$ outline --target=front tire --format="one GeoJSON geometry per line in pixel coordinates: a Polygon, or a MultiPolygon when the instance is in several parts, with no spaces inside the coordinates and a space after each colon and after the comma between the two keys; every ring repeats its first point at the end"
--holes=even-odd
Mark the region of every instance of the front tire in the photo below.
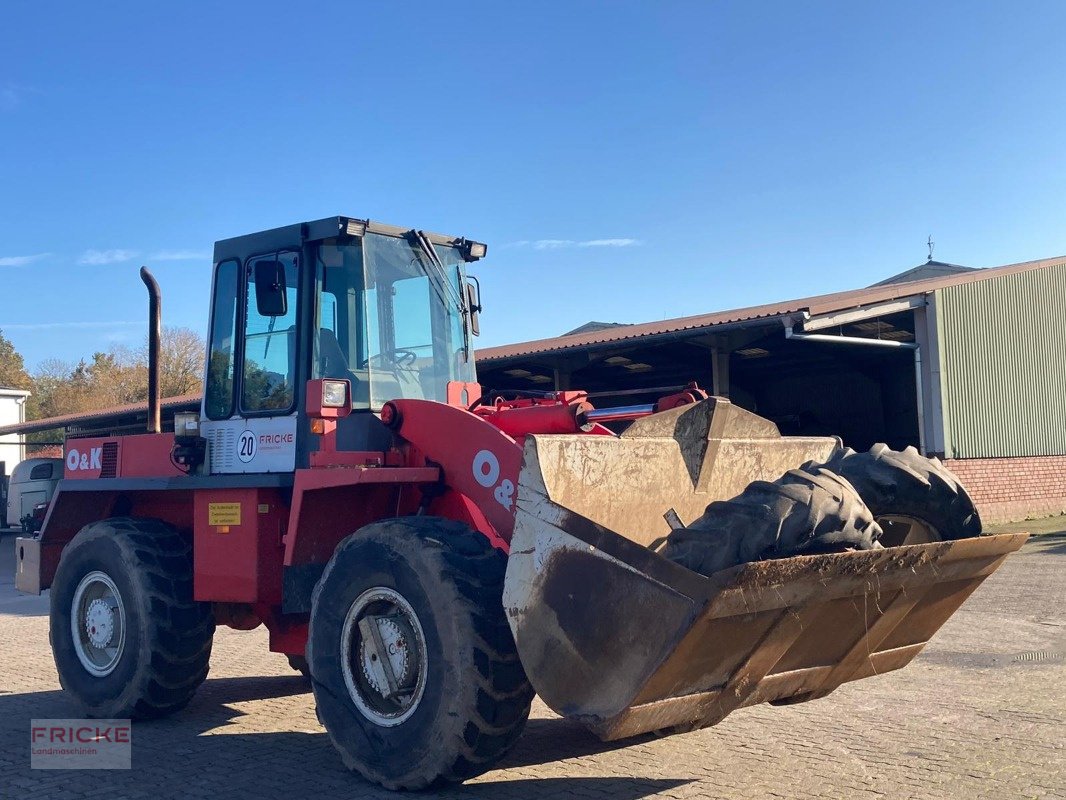
{"type": "Polygon", "coordinates": [[[448,781],[462,781],[488,770],[516,742],[528,716],[533,693],[521,665],[501,604],[506,558],[479,533],[460,523],[434,517],[407,517],[371,523],[339,544],[313,594],[308,650],[313,689],[320,718],[347,767],[390,789],[420,789],[448,781]]]}
{"type": "Polygon", "coordinates": [[[62,687],[73,696],[87,717],[149,719],[172,713],[186,705],[207,675],[214,629],[210,605],[193,601],[191,546],[173,527],[156,519],[114,518],[86,525],[64,549],[51,589],[50,640],[62,687]]]}
{"type": "Polygon", "coordinates": [[[975,537],[981,535],[982,525],[976,506],[957,478],[937,459],[924,458],[913,446],[896,452],[884,444],[876,444],[869,451],[859,453],[849,448],[837,452],[824,466],[846,478],[856,489],[883,529],[881,543],[887,547],[975,537]]]}

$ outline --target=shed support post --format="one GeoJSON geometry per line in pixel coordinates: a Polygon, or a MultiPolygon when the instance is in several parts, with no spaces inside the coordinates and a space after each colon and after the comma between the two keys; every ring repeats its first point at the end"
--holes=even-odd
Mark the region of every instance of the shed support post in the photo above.
{"type": "Polygon", "coordinates": [[[923,355],[922,379],[923,395],[922,400],[926,410],[924,418],[925,430],[925,445],[928,453],[942,455],[946,453],[944,426],[943,394],[941,380],[941,358],[937,325],[936,302],[936,292],[929,293],[926,307],[915,309],[915,326],[916,340],[923,355]]]}
{"type": "Polygon", "coordinates": [[[716,396],[725,397],[729,397],[730,385],[729,365],[730,357],[730,352],[722,350],[716,346],[712,348],[712,394],[716,396]]]}

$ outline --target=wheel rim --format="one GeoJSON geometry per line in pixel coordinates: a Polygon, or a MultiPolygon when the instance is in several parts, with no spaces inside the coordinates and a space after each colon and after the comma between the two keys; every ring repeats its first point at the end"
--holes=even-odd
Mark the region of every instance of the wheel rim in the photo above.
{"type": "Polygon", "coordinates": [[[125,611],[121,595],[112,579],[104,572],[94,571],[85,575],[76,587],[71,606],[71,633],[76,654],[83,667],[91,674],[98,677],[109,675],[116,667],[123,653],[127,628],[125,611]]]}
{"type": "Polygon", "coordinates": [[[936,528],[922,520],[904,515],[885,515],[877,518],[877,522],[881,526],[883,531],[880,541],[883,546],[888,547],[939,542],[942,538],[936,528]]]}
{"type": "Polygon", "coordinates": [[[363,592],[350,607],[345,617],[340,644],[340,655],[345,682],[351,699],[362,714],[377,725],[389,727],[401,724],[415,712],[424,692],[428,665],[424,634],[419,619],[408,601],[395,590],[387,587],[375,587],[363,592]]]}

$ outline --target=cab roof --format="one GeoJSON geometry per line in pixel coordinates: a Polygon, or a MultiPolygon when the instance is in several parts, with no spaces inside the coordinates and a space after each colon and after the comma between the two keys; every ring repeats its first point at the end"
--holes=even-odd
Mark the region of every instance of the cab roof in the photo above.
{"type": "MultiPolygon", "coordinates": [[[[370,220],[347,216],[333,216],[318,220],[294,224],[216,241],[214,248],[214,263],[229,258],[243,258],[249,255],[265,253],[273,250],[301,245],[305,242],[339,238],[343,239],[359,237],[368,232],[392,236],[402,236],[412,229],[388,225],[370,220]]],[[[428,232],[424,232],[432,243],[447,246],[460,246],[470,241],[463,237],[456,237],[428,232]]]]}

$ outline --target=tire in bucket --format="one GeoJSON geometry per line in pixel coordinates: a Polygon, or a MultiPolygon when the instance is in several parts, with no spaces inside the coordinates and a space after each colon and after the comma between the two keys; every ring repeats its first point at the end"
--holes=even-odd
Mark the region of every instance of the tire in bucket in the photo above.
{"type": "Polygon", "coordinates": [[[471,778],[491,768],[514,744],[526,723],[533,694],[521,664],[501,605],[506,556],[468,526],[442,518],[419,516],[380,521],[364,527],[339,544],[313,593],[308,655],[318,715],[347,767],[390,789],[418,789],[471,778]]]}
{"type": "Polygon", "coordinates": [[[87,525],[65,546],[51,587],[50,640],[61,684],[88,717],[145,719],[164,716],[185,706],[208,674],[214,627],[210,604],[194,602],[192,552],[189,543],[171,526],[157,519],[113,518],[87,525]]]}
{"type": "Polygon", "coordinates": [[[774,558],[848,550],[876,549],[881,532],[870,511],[849,482],[827,469],[811,464],[788,472],[774,481],[754,481],[741,494],[729,500],[712,502],[700,518],[670,534],[661,552],[663,556],[687,568],[705,575],[743,563],[774,558]]]}
{"type": "Polygon", "coordinates": [[[981,534],[982,526],[979,514],[973,502],[959,481],[939,460],[923,457],[913,446],[901,451],[894,451],[884,444],[876,444],[867,453],[846,449],[838,451],[824,466],[846,478],[856,489],[885,531],[881,541],[885,547],[975,537],[981,534]]]}

